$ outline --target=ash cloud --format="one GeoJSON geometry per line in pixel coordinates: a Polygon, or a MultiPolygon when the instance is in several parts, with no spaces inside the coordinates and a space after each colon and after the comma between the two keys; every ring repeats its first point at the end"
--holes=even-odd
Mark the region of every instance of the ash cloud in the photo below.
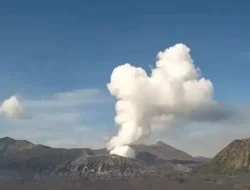
{"type": "Polygon", "coordinates": [[[144,142],[158,126],[153,124],[158,122],[164,122],[164,127],[169,127],[177,120],[182,120],[204,122],[210,122],[219,121],[225,119],[231,115],[230,111],[215,100],[213,96],[214,89],[211,81],[201,77],[200,69],[195,66],[190,54],[190,48],[183,44],[177,44],[157,54],[156,66],[149,76],[144,69],[135,67],[128,63],[117,67],[113,70],[110,81],[107,85],[109,92],[117,98],[116,107],[116,113],[115,122],[119,128],[118,134],[112,138],[107,144],[107,149],[111,151],[111,154],[117,154],[123,156],[133,157],[133,153],[128,145],[144,142]]]}

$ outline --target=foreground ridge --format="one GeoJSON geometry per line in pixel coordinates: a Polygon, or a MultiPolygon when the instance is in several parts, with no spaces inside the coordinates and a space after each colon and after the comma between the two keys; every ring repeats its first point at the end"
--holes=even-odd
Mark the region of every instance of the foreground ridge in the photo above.
{"type": "Polygon", "coordinates": [[[232,142],[215,156],[211,163],[207,164],[206,166],[202,168],[204,171],[211,172],[229,173],[232,172],[232,173],[239,172],[245,172],[249,171],[250,167],[250,138],[246,138],[248,139],[236,140],[232,142]]]}

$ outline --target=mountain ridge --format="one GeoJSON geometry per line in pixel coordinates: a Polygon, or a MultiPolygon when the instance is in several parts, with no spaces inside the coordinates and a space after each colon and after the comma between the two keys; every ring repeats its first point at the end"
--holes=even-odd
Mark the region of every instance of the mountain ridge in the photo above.
{"type": "Polygon", "coordinates": [[[210,163],[201,168],[201,171],[210,172],[229,173],[246,172],[250,171],[250,138],[245,138],[247,139],[237,139],[233,141],[230,143],[217,154],[210,163]]]}
{"type": "MultiPolygon", "coordinates": [[[[1,155],[3,156],[1,153],[5,152],[6,156],[8,156],[8,154],[14,154],[21,151],[32,151],[36,150],[37,152],[45,150],[49,150],[60,151],[87,151],[89,155],[98,154],[102,154],[106,155],[110,153],[104,148],[102,149],[77,148],[54,148],[40,144],[33,144],[32,142],[25,140],[17,140],[10,137],[2,137],[4,138],[0,138],[0,158],[1,160],[1,155]],[[8,150],[8,152],[4,151],[8,150]]],[[[162,141],[158,141],[156,144],[148,145],[143,144],[131,145],[132,146],[130,147],[134,149],[136,153],[147,152],[151,154],[159,159],[168,160],[189,160],[201,162],[206,162],[204,161],[210,160],[210,158],[200,157],[194,157],[184,151],[177,149],[172,146],[167,144],[162,141]]]]}
{"type": "Polygon", "coordinates": [[[130,146],[136,150],[136,158],[126,158],[115,155],[110,155],[106,149],[101,149],[93,150],[89,148],[75,148],[70,149],[60,148],[52,148],[48,146],[34,144],[28,141],[16,140],[8,137],[0,138],[0,170],[18,170],[18,171],[35,173],[37,175],[40,173],[48,174],[67,175],[83,175],[85,165],[90,171],[86,173],[91,174],[92,169],[95,171],[93,175],[100,175],[96,173],[97,167],[104,167],[106,173],[113,173],[118,176],[120,168],[111,164],[118,164],[121,162],[127,163],[121,167],[128,167],[127,176],[133,176],[132,172],[148,174],[153,174],[150,172],[148,173],[145,171],[150,169],[148,168],[155,167],[164,171],[173,170],[177,164],[186,165],[198,165],[202,162],[196,162],[192,156],[169,145],[168,145],[161,141],[153,145],[136,145],[130,146]],[[172,155],[168,156],[168,153],[175,153],[172,155]],[[78,171],[79,168],[83,168],[82,169],[78,171]]]}
{"type": "Polygon", "coordinates": [[[162,141],[158,141],[156,144],[148,145],[143,144],[131,145],[131,149],[132,148],[137,152],[147,152],[151,154],[156,156],[157,158],[167,160],[185,160],[200,162],[208,162],[212,159],[201,156],[195,157],[189,154],[182,150],[177,149],[172,146],[167,144],[162,141]]]}

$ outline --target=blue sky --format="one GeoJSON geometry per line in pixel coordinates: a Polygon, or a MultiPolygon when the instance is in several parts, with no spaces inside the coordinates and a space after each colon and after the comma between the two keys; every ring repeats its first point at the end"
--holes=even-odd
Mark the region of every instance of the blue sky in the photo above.
{"type": "MultiPolygon", "coordinates": [[[[250,79],[250,46],[249,42],[250,36],[249,12],[250,4],[245,1],[241,4],[231,3],[224,1],[217,2],[209,1],[204,2],[194,1],[152,1],[148,2],[136,1],[84,1],[76,0],[71,2],[63,0],[50,1],[46,0],[38,2],[27,0],[21,1],[13,0],[11,1],[1,1],[0,12],[0,97],[2,101],[12,95],[19,95],[36,116],[30,121],[10,121],[3,118],[0,119],[0,136],[6,135],[30,140],[36,143],[71,146],[89,146],[93,147],[102,146],[104,138],[114,133],[116,129],[113,122],[115,101],[109,94],[106,87],[113,69],[117,66],[127,62],[150,71],[150,66],[154,66],[157,52],[165,49],[177,43],[183,43],[189,46],[195,65],[201,69],[202,75],[211,80],[215,89],[215,98],[224,103],[236,106],[248,105],[250,90],[248,83],[250,79]],[[65,97],[58,99],[58,94],[67,94],[68,92],[87,100],[92,103],[81,102],[78,107],[65,97]],[[57,106],[68,101],[65,106],[57,106]],[[52,104],[56,100],[59,104],[52,104]],[[92,89],[91,94],[88,89],[92,89]]],[[[202,148],[194,151],[191,142],[197,142],[192,139],[186,138],[189,134],[188,128],[168,129],[164,136],[152,137],[151,142],[158,138],[194,154],[203,154],[202,148]],[[183,142],[168,137],[184,138],[183,142]]],[[[217,124],[213,127],[208,126],[197,129],[200,135],[207,130],[214,132],[219,128],[217,124]]],[[[242,126],[243,132],[234,138],[246,133],[249,127],[242,126]]],[[[225,144],[235,136],[231,135],[219,147],[225,144]]],[[[210,152],[215,152],[219,148],[210,152]]]]}

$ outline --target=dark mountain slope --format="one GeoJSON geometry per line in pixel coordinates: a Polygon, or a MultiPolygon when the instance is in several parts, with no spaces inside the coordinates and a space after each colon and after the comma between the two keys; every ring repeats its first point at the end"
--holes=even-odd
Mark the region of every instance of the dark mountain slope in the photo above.
{"type": "Polygon", "coordinates": [[[158,158],[166,160],[170,160],[174,159],[179,160],[193,160],[193,157],[185,152],[177,149],[169,145],[168,145],[161,141],[160,141],[153,145],[147,145],[139,144],[141,145],[136,145],[130,146],[137,152],[147,152],[158,157],[158,158]]]}
{"type": "Polygon", "coordinates": [[[35,145],[27,141],[23,140],[17,140],[7,137],[3,137],[5,138],[0,138],[0,159],[6,157],[13,156],[19,152],[33,148],[35,145]]]}
{"type": "Polygon", "coordinates": [[[84,148],[86,149],[72,149],[52,148],[47,146],[39,145],[35,145],[27,141],[23,141],[11,139],[11,138],[6,137],[0,139],[0,169],[16,169],[21,170],[40,171],[49,168],[53,168],[57,166],[71,161],[79,157],[85,157],[95,155],[94,151],[90,149],[84,148]]]}
{"type": "Polygon", "coordinates": [[[224,173],[242,171],[248,171],[250,168],[250,137],[249,139],[237,140],[236,140],[232,142],[215,156],[211,163],[208,164],[204,166],[201,170],[201,171],[210,172],[220,172],[224,173]]]}
{"type": "Polygon", "coordinates": [[[165,171],[173,169],[178,164],[188,165],[197,163],[192,160],[192,156],[184,152],[174,148],[162,142],[159,142],[154,145],[136,145],[132,146],[136,151],[136,158],[134,159],[124,158],[112,155],[105,149],[92,150],[87,148],[73,149],[53,148],[46,146],[33,144],[27,141],[21,141],[8,138],[0,138],[0,170],[13,170],[38,174],[40,173],[54,175],[82,175],[86,171],[82,168],[91,168],[95,171],[97,167],[104,167],[106,172],[110,169],[110,173],[113,168],[117,168],[113,171],[117,174],[118,168],[124,161],[125,165],[121,167],[128,166],[130,173],[131,167],[137,172],[142,170],[134,168],[138,167],[155,167],[165,171]],[[139,163],[134,165],[130,167],[131,163],[139,163]],[[111,165],[116,163],[120,165],[119,166],[111,165]]]}
{"type": "Polygon", "coordinates": [[[151,145],[143,145],[145,144],[133,145],[131,146],[136,152],[138,154],[142,152],[146,153],[146,152],[151,154],[152,155],[156,156],[156,158],[162,160],[166,160],[171,161],[172,159],[174,164],[175,162],[175,165],[178,161],[180,165],[181,164],[186,163],[186,161],[192,161],[198,163],[207,163],[211,161],[212,160],[211,158],[201,157],[194,157],[191,155],[181,150],[175,148],[161,141],[160,141],[155,144],[151,145]]]}

